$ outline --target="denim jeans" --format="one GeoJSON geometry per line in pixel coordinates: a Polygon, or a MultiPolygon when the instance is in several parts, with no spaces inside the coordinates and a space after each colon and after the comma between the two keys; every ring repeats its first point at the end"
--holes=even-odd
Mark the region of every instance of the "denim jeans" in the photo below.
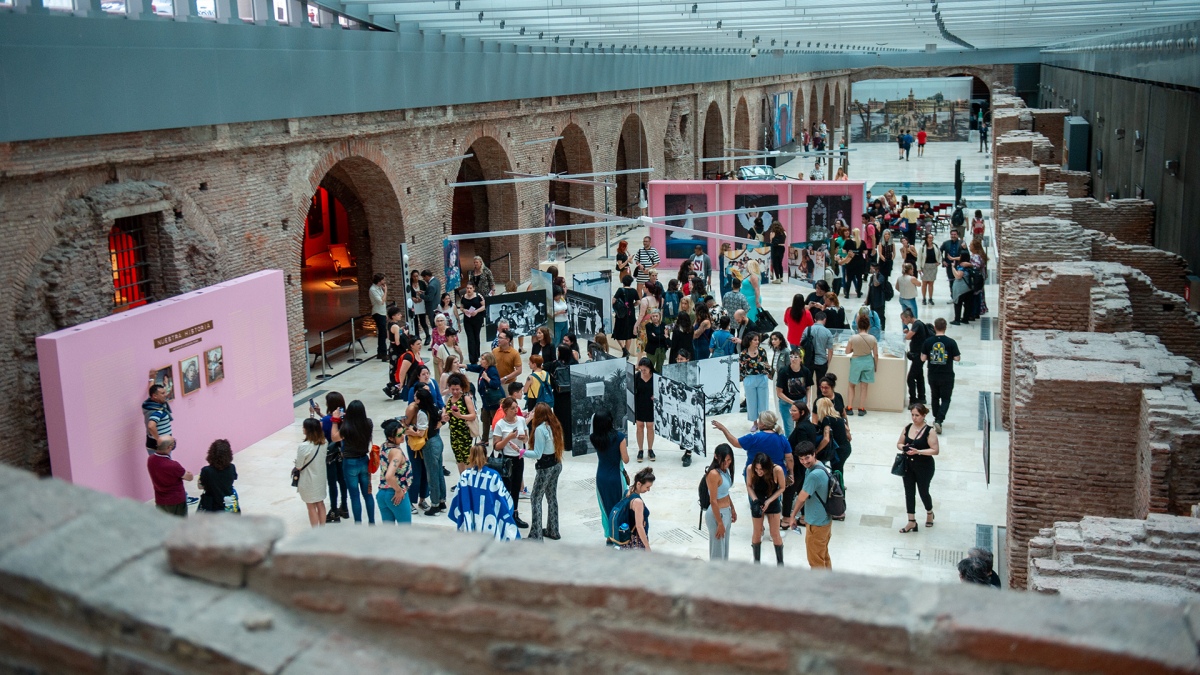
{"type": "Polygon", "coordinates": [[[747,404],[747,417],[752,422],[757,421],[758,415],[763,411],[769,410],[769,380],[767,375],[748,375],[744,380],[745,393],[747,404]]]}
{"type": "Polygon", "coordinates": [[[392,501],[396,492],[391,488],[382,488],[378,491],[377,498],[381,522],[394,522],[398,524],[411,524],[412,518],[411,505],[406,492],[398,505],[394,505],[392,501]]]}
{"type": "Polygon", "coordinates": [[[410,486],[409,495],[410,501],[415,505],[421,500],[428,498],[429,493],[428,478],[424,458],[424,450],[423,448],[420,455],[407,448],[408,457],[412,467],[412,482],[410,486]]]}
{"type": "MultiPolygon", "coordinates": [[[[916,298],[911,299],[899,298],[899,303],[902,308],[906,308],[912,311],[914,319],[919,318],[918,313],[916,298]]],[[[881,319],[882,321],[882,314],[881,319]]]]}
{"type": "MultiPolygon", "coordinates": [[[[330,504],[330,511],[334,511],[338,510],[338,496],[340,491],[341,499],[341,509],[348,509],[348,493],[347,484],[344,473],[343,460],[338,460],[334,462],[327,462],[327,486],[329,494],[330,504]]],[[[340,442],[337,442],[338,448],[338,452],[340,452],[340,442]]]]}
{"type": "Polygon", "coordinates": [[[792,404],[779,400],[777,404],[780,418],[786,436],[790,436],[793,430],[795,424],[791,417],[790,410],[792,404]]]}
{"type": "Polygon", "coordinates": [[[444,447],[442,438],[438,434],[434,434],[428,440],[422,451],[425,466],[426,482],[431,505],[435,506],[446,499],[446,484],[443,469],[443,461],[444,447]]]}
{"type": "Polygon", "coordinates": [[[561,344],[563,339],[566,335],[568,330],[568,322],[564,321],[556,321],[554,324],[554,344],[556,347],[561,344]]]}
{"type": "Polygon", "coordinates": [[[365,501],[369,524],[375,524],[375,502],[370,497],[370,481],[371,477],[368,471],[368,457],[360,458],[346,458],[343,463],[344,471],[349,493],[353,518],[356,523],[362,523],[362,508],[365,501]]]}

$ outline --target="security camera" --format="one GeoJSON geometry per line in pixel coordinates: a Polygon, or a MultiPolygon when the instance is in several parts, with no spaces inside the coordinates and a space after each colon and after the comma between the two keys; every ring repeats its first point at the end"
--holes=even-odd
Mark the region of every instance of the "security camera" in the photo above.
{"type": "Polygon", "coordinates": [[[758,51],[757,47],[752,47],[749,52],[749,55],[752,59],[757,57],[758,53],[758,51]]]}

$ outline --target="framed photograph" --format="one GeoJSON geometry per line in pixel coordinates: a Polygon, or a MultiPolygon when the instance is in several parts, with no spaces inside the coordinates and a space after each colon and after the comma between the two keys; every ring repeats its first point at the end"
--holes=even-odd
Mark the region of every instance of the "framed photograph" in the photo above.
{"type": "Polygon", "coordinates": [[[166,390],[166,394],[167,400],[174,400],[175,396],[173,372],[173,367],[169,365],[159,369],[151,370],[149,374],[150,384],[163,386],[166,390]]]}
{"type": "Polygon", "coordinates": [[[223,352],[223,346],[217,346],[204,352],[205,374],[205,385],[212,385],[213,383],[224,379],[223,352]]]}
{"type": "Polygon", "coordinates": [[[182,392],[184,396],[194,393],[201,388],[200,365],[200,359],[199,355],[195,355],[179,362],[181,376],[182,392]]]}

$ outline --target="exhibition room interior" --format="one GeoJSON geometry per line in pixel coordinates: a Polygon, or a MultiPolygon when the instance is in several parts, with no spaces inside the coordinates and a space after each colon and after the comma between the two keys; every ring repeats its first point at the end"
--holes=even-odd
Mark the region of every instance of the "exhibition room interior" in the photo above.
{"type": "MultiPolygon", "coordinates": [[[[838,4],[784,0],[454,0],[353,2],[285,0],[0,0],[0,141],[2,387],[14,395],[13,438],[0,452],[0,589],[0,668],[23,672],[110,670],[305,672],[335,664],[404,664],[414,672],[873,672],[1200,672],[1200,108],[1200,0],[856,1],[838,4]],[[555,329],[554,287],[561,284],[580,363],[554,372],[567,442],[557,480],[557,538],[458,531],[459,475],[449,424],[441,430],[447,511],[413,493],[411,525],[312,515],[290,477],[313,409],[334,392],[364,405],[380,445],[384,420],[406,417],[407,404],[385,393],[393,366],[381,358],[371,285],[381,274],[408,330],[427,334],[406,300],[410,274],[428,271],[456,307],[478,262],[495,280],[480,338],[486,349],[502,315],[517,333],[524,381],[537,328],[555,329]],[[790,527],[758,563],[744,449],[734,446],[727,560],[716,560],[697,490],[719,444],[754,433],[736,355],[657,369],[652,440],[637,440],[634,366],[615,339],[618,250],[653,246],[661,283],[684,279],[697,248],[713,261],[709,292],[720,306],[733,278],[755,278],[764,334],[789,334],[785,313],[830,281],[848,318],[871,301],[869,276],[860,297],[834,265],[842,223],[879,257],[889,228],[894,260],[883,276],[898,297],[878,303],[878,355],[865,403],[851,404],[852,331],[835,330],[831,362],[854,446],[841,471],[847,508],[826,544],[833,571],[811,569],[812,528],[790,527]],[[911,360],[901,302],[908,214],[912,202],[936,253],[956,233],[982,263],[956,284],[939,261],[920,259],[916,320],[944,321],[961,354],[939,425],[931,508],[907,506],[899,440],[912,420],[911,360]],[[588,434],[602,411],[627,435],[626,481],[653,468],[645,553],[610,545],[601,464],[588,434]],[[231,500],[203,501],[198,479],[215,440],[227,441],[237,476],[231,500]],[[174,445],[168,454],[146,434],[166,401],[174,445]],[[982,559],[1001,588],[967,583],[982,559]],[[772,272],[771,232],[782,234],[781,276],[772,272]],[[190,473],[163,488],[163,461],[190,473]]],[[[520,478],[528,491],[544,476],[528,459],[520,478]]],[[[524,492],[508,502],[529,521],[532,501],[524,492]]],[[[388,487],[385,462],[364,498],[388,487]]],[[[780,411],[773,382],[764,409],[780,411]]]]}

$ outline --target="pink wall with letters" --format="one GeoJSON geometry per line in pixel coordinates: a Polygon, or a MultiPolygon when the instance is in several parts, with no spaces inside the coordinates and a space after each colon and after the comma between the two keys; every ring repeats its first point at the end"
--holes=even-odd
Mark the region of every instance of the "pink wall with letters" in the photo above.
{"type": "MultiPolygon", "coordinates": [[[[179,440],[173,457],[195,474],[204,466],[208,444],[221,437],[229,440],[235,453],[292,423],[293,415],[283,272],[269,269],[37,338],[37,346],[53,476],[111,494],[145,501],[154,498],[146,468],[145,429],[140,405],[147,397],[150,371],[171,365],[175,383],[173,435],[179,440]],[[198,354],[201,361],[200,390],[184,396],[180,362],[198,354]],[[204,352],[220,345],[224,353],[224,379],[208,384],[204,371],[204,352]],[[204,323],[211,320],[213,329],[156,348],[154,340],[204,323]]],[[[198,495],[195,483],[189,483],[189,494],[198,495]]]]}

